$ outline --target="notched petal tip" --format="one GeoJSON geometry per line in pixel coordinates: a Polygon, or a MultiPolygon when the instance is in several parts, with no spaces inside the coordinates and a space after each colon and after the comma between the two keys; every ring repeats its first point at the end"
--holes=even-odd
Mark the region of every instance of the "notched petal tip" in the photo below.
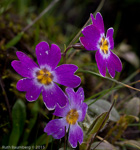
{"type": "Polygon", "coordinates": [[[52,44],[50,48],[48,43],[43,41],[44,42],[40,42],[36,47],[36,52],[38,64],[41,66],[47,65],[48,66],[53,70],[58,64],[61,58],[61,53],[60,49],[57,45],[53,44],[52,44]]]}
{"type": "Polygon", "coordinates": [[[28,55],[21,51],[17,51],[16,54],[18,58],[20,61],[24,61],[24,58],[26,60],[27,59],[31,59],[28,55]]]}
{"type": "Polygon", "coordinates": [[[98,29],[102,35],[104,32],[104,24],[102,15],[98,12],[96,15],[96,20],[94,24],[98,29]]]}
{"type": "Polygon", "coordinates": [[[43,98],[43,100],[46,106],[49,110],[51,110],[55,109],[57,103],[58,104],[59,104],[60,107],[64,107],[65,106],[67,102],[67,98],[65,94],[61,88],[56,84],[54,82],[54,85],[50,88],[46,89],[44,88],[42,92],[43,98]]]}
{"type": "Polygon", "coordinates": [[[14,67],[16,63],[16,62],[20,62],[17,60],[13,60],[11,63],[11,65],[14,69],[14,67]]]}
{"type": "Polygon", "coordinates": [[[64,64],[66,65],[71,69],[71,73],[75,73],[78,69],[78,66],[77,66],[73,64],[64,64]]]}
{"type": "Polygon", "coordinates": [[[54,82],[61,84],[65,86],[73,88],[79,86],[81,82],[81,79],[77,76],[74,74],[78,68],[78,67],[72,64],[63,64],[59,66],[55,69],[55,73],[57,77],[58,78],[54,79],[54,82]]]}
{"type": "Polygon", "coordinates": [[[72,147],[72,148],[76,148],[77,146],[78,141],[81,145],[83,141],[83,132],[81,128],[78,124],[76,124],[70,127],[69,136],[69,141],[72,147]]]}
{"type": "Polygon", "coordinates": [[[84,36],[85,37],[80,37],[80,41],[83,46],[84,46],[86,50],[97,50],[98,49],[97,45],[100,38],[100,32],[96,26],[92,24],[84,28],[82,32],[84,36]]]}
{"type": "Polygon", "coordinates": [[[75,92],[78,93],[84,93],[84,91],[82,87],[79,87],[77,91],[75,92]]]}
{"type": "Polygon", "coordinates": [[[82,122],[85,118],[86,112],[87,114],[88,106],[86,103],[82,103],[82,104],[79,110],[79,115],[78,122],[82,122]]]}
{"type": "Polygon", "coordinates": [[[23,52],[19,51],[16,52],[17,57],[19,57],[21,55],[25,55],[23,52]]]}
{"type": "Polygon", "coordinates": [[[51,44],[51,49],[56,49],[54,50],[58,49],[56,50],[61,53],[61,51],[58,45],[54,44],[51,44]]]}
{"type": "Polygon", "coordinates": [[[103,22],[103,18],[100,12],[97,12],[96,17],[96,19],[101,19],[103,22]]]}
{"type": "Polygon", "coordinates": [[[50,50],[49,44],[47,42],[43,41],[39,43],[38,43],[35,48],[36,52],[36,55],[38,55],[38,53],[43,52],[45,50],[50,50]]]}
{"type": "Polygon", "coordinates": [[[67,94],[75,93],[74,89],[69,87],[68,86],[65,90],[67,94]]]}
{"type": "Polygon", "coordinates": [[[15,71],[19,74],[24,77],[26,77],[27,74],[27,78],[28,77],[27,73],[28,75],[27,71],[26,73],[24,69],[21,68],[23,68],[21,62],[22,61],[16,60],[15,60],[11,62],[11,65],[15,71]]]}
{"type": "Polygon", "coordinates": [[[74,74],[74,77],[76,78],[73,78],[75,83],[74,87],[72,85],[71,88],[74,88],[78,87],[81,83],[81,78],[77,75],[74,74]]]}
{"type": "Polygon", "coordinates": [[[59,139],[63,137],[64,137],[65,133],[65,125],[66,127],[66,132],[68,128],[67,124],[66,124],[64,119],[55,119],[53,120],[52,120],[48,123],[44,129],[44,133],[45,131],[48,135],[52,135],[55,139],[59,139]]]}
{"type": "Polygon", "coordinates": [[[67,102],[67,97],[65,95],[65,101],[64,99],[62,104],[58,102],[56,103],[55,107],[56,109],[56,106],[59,106],[60,109],[64,109],[67,105],[68,101],[67,102]]]}
{"type": "Polygon", "coordinates": [[[93,14],[91,12],[90,15],[92,23],[94,23],[95,20],[93,14]]]}
{"type": "Polygon", "coordinates": [[[81,104],[84,100],[84,91],[82,87],[79,87],[77,91],[76,90],[76,95],[77,93],[80,98],[81,100],[81,104]]]}
{"type": "Polygon", "coordinates": [[[36,49],[38,47],[43,47],[41,46],[45,47],[45,45],[48,49],[49,45],[47,42],[43,41],[39,43],[36,45],[36,49]]]}
{"type": "Polygon", "coordinates": [[[69,104],[69,100],[67,100],[67,102],[65,106],[64,107],[60,107],[60,105],[58,104],[56,104],[55,110],[53,114],[54,115],[60,117],[66,117],[67,114],[70,110],[69,104]]]}
{"type": "Polygon", "coordinates": [[[93,15],[94,14],[90,13],[90,17],[93,17],[93,15]]]}

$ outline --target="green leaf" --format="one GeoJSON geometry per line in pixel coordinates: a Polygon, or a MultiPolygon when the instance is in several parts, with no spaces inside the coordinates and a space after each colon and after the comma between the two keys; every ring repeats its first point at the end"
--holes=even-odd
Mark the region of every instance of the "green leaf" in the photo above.
{"type": "Polygon", "coordinates": [[[20,137],[23,131],[24,126],[26,118],[26,110],[24,102],[21,100],[17,100],[14,106],[13,107],[12,112],[13,126],[11,134],[10,133],[9,145],[14,145],[15,147],[18,143],[20,137]]]}
{"type": "Polygon", "coordinates": [[[15,45],[19,42],[22,37],[24,33],[25,32],[21,32],[11,40],[5,45],[6,49],[7,49],[15,45]]]}
{"type": "Polygon", "coordinates": [[[138,122],[139,121],[139,117],[131,115],[126,115],[125,118],[128,123],[131,123],[135,121],[138,122]]]}
{"type": "Polygon", "coordinates": [[[30,105],[32,105],[31,110],[31,115],[30,113],[31,117],[29,121],[28,126],[25,131],[24,133],[23,142],[21,145],[27,145],[28,141],[28,136],[29,138],[30,133],[36,122],[38,114],[39,108],[38,101],[35,102],[30,105]]]}
{"type": "MultiPolygon", "coordinates": [[[[111,106],[111,102],[110,104],[108,101],[100,99],[101,100],[96,101],[93,105],[90,105],[88,109],[89,109],[89,111],[97,114],[98,115],[99,115],[104,112],[108,111],[111,106]]],[[[118,121],[120,117],[120,116],[116,109],[113,107],[110,113],[109,119],[113,121],[118,121]]],[[[88,103],[87,101],[87,104],[91,102],[90,100],[88,103]]]]}
{"type": "Polygon", "coordinates": [[[14,0],[9,0],[11,1],[7,0],[3,0],[5,1],[0,1],[0,15],[2,15],[2,13],[3,13],[7,10],[9,9],[11,4],[14,0]]]}
{"type": "Polygon", "coordinates": [[[140,98],[136,97],[132,98],[126,105],[126,114],[136,116],[138,116],[140,112],[140,98]]]}
{"type": "Polygon", "coordinates": [[[48,141],[48,143],[52,141],[50,141],[52,139],[49,139],[49,141],[48,139],[48,136],[46,133],[42,134],[38,139],[37,138],[35,142],[30,145],[35,145],[33,144],[38,145],[42,145],[46,144],[46,141],[47,143],[47,139],[48,141]]]}
{"type": "Polygon", "coordinates": [[[89,129],[88,128],[87,135],[88,133],[93,134],[96,133],[100,128],[101,127],[101,130],[104,126],[109,117],[109,116],[106,118],[107,114],[108,114],[108,112],[103,113],[94,120],[93,123],[90,125],[89,129]],[[104,121],[105,118],[107,119],[104,121]],[[103,122],[104,122],[104,123],[103,122]],[[102,127],[101,126],[102,126],[102,127]]]}
{"type": "Polygon", "coordinates": [[[92,138],[94,134],[103,128],[109,117],[108,115],[107,117],[108,113],[109,112],[105,112],[103,113],[95,119],[91,125],[90,126],[84,137],[84,141],[80,146],[80,150],[85,150],[87,147],[87,143],[89,143],[89,142],[92,138]]]}

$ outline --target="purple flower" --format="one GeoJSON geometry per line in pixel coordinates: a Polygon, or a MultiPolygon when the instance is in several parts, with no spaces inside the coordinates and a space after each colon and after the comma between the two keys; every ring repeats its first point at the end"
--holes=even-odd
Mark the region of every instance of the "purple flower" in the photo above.
{"type": "Polygon", "coordinates": [[[61,117],[63,118],[51,120],[46,126],[44,130],[45,133],[46,131],[48,135],[52,135],[55,139],[59,139],[65,136],[65,128],[67,133],[68,129],[69,129],[69,134],[68,139],[72,147],[75,148],[77,145],[78,140],[80,144],[83,142],[83,132],[81,128],[78,124],[78,122],[80,122],[84,120],[86,113],[88,107],[86,103],[83,103],[84,97],[84,93],[83,88],[80,87],[76,92],[71,88],[66,88],[66,92],[68,96],[68,102],[65,107],[61,108],[57,105],[55,110],[54,115],[61,117]]]}
{"type": "Polygon", "coordinates": [[[116,77],[115,76],[115,71],[120,72],[122,69],[122,64],[120,60],[111,50],[113,50],[114,46],[113,33],[114,32],[113,28],[109,28],[107,31],[106,37],[105,35],[104,28],[104,24],[103,19],[100,13],[99,12],[96,14],[96,18],[95,20],[92,14],[91,15],[92,22],[93,24],[86,27],[82,30],[84,37],[80,37],[80,41],[87,51],[88,50],[97,50],[95,57],[99,71],[103,77],[104,76],[106,75],[106,66],[112,78],[116,77]]]}
{"type": "Polygon", "coordinates": [[[55,107],[57,103],[62,107],[66,105],[66,96],[59,86],[55,83],[63,84],[62,85],[74,88],[78,86],[79,85],[81,81],[79,77],[73,74],[78,69],[78,67],[72,64],[64,64],[57,67],[56,67],[58,64],[61,58],[61,53],[60,49],[57,45],[53,44],[49,47],[48,43],[44,42],[40,42],[36,47],[36,51],[37,59],[39,66],[30,58],[22,52],[17,51],[19,52],[16,53],[18,58],[19,58],[19,61],[15,60],[11,63],[12,67],[16,70],[15,71],[25,78],[18,81],[17,85],[17,89],[20,91],[25,91],[26,93],[26,98],[28,101],[32,101],[36,100],[39,96],[42,91],[43,99],[43,100],[46,106],[49,110],[53,110],[55,107]]]}

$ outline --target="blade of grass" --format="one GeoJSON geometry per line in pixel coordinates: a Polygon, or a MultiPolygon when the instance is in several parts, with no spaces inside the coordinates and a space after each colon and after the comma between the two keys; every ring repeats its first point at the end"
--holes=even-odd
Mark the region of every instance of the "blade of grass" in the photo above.
{"type": "Polygon", "coordinates": [[[97,76],[111,81],[123,86],[134,90],[140,91],[140,89],[135,88],[126,84],[116,80],[112,78],[106,77],[104,77],[97,73],[90,71],[85,70],[81,70],[77,72],[80,73],[78,72],[82,73],[80,72],[85,73],[87,73],[92,75],[96,75],[97,76]]]}
{"type": "Polygon", "coordinates": [[[28,25],[19,33],[12,39],[6,44],[6,49],[7,49],[13,46],[19,42],[22,37],[24,33],[25,32],[32,26],[46,13],[54,6],[54,4],[58,2],[60,0],[55,0],[51,2],[50,5],[45,8],[32,22],[28,25]]]}
{"type": "MultiPolygon", "coordinates": [[[[123,87],[119,85],[115,86],[117,87],[112,87],[108,89],[106,89],[93,95],[88,98],[84,100],[86,102],[91,99],[103,93],[105,93],[111,90],[113,90],[118,89],[123,87]]],[[[133,73],[122,82],[126,83],[129,82],[131,79],[139,73],[139,70],[138,70],[133,73]]],[[[134,82],[128,85],[131,85],[136,83],[139,81],[135,81],[137,82],[134,82]]]]}
{"type": "Polygon", "coordinates": [[[15,45],[19,42],[22,37],[24,33],[25,32],[21,32],[19,33],[12,39],[5,45],[6,49],[7,49],[15,45]]]}
{"type": "MultiPolygon", "coordinates": [[[[94,103],[105,95],[109,92],[112,91],[113,88],[113,90],[123,88],[123,86],[116,86],[118,87],[111,88],[104,91],[99,92],[99,93],[103,93],[103,94],[89,104],[88,106],[92,105],[94,103]]],[[[137,81],[130,84],[131,85],[138,83],[140,81],[137,81]]],[[[87,99],[90,100],[92,98],[88,99],[90,98],[87,99]]],[[[97,94],[98,94],[98,93],[97,92],[97,94]]],[[[93,96],[94,96],[94,95],[93,94],[93,96]]],[[[92,96],[91,95],[91,97],[92,97],[92,96]]],[[[87,100],[86,99],[86,101],[87,101],[87,100]]]]}
{"type": "MultiPolygon", "coordinates": [[[[121,85],[114,87],[104,90],[93,95],[84,100],[84,102],[88,102],[87,101],[94,98],[94,97],[98,97],[97,96],[102,94],[102,96],[103,96],[109,92],[113,90],[119,89],[124,87],[123,86],[119,86],[121,85]]],[[[140,82],[139,80],[134,82],[133,82],[128,85],[132,85],[140,82]]]]}
{"type": "Polygon", "coordinates": [[[2,128],[10,123],[8,121],[7,123],[0,125],[0,128],[2,128]]]}
{"type": "Polygon", "coordinates": [[[31,22],[32,23],[28,25],[21,31],[25,32],[26,31],[34,24],[46,13],[54,6],[54,4],[58,2],[60,0],[54,0],[49,4],[50,5],[46,7],[36,18],[37,19],[35,19],[31,22]]]}
{"type": "MultiPolygon", "coordinates": [[[[72,45],[77,42],[78,42],[79,38],[78,40],[78,37],[83,34],[81,33],[82,29],[86,27],[90,22],[91,21],[90,16],[87,21],[84,25],[75,36],[70,43],[67,48],[69,49],[67,51],[71,49],[72,48],[71,45],[72,45]]],[[[99,11],[100,11],[104,4],[105,0],[101,0],[101,1],[97,8],[93,14],[94,15],[99,11]]],[[[69,58],[68,61],[69,63],[69,58]]]]}
{"type": "MultiPolygon", "coordinates": [[[[73,39],[68,46],[69,47],[71,45],[77,40],[81,33],[82,29],[86,27],[90,22],[90,16],[89,18],[82,28],[81,29],[76,35],[73,39]]],[[[93,14],[95,15],[98,11],[100,11],[104,4],[105,0],[101,0],[101,1],[97,8],[93,14]]]]}
{"type": "MultiPolygon", "coordinates": [[[[90,103],[89,106],[94,103],[99,99],[105,95],[109,92],[113,90],[116,90],[124,87],[121,85],[117,85],[116,87],[112,87],[108,89],[106,89],[91,96],[84,100],[84,102],[86,102],[91,99],[94,99],[92,98],[99,96],[97,95],[102,95],[100,96],[95,100],[90,103]]],[[[133,77],[139,73],[139,68],[138,70],[131,74],[128,78],[123,81],[125,83],[126,83],[132,79],[133,77]]],[[[133,82],[130,84],[128,85],[132,85],[135,84],[139,82],[139,80],[135,82],[133,82]]]]}

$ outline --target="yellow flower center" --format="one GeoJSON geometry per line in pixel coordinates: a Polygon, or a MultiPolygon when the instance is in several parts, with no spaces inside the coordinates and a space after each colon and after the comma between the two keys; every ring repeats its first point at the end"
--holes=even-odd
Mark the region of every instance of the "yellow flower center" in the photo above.
{"type": "Polygon", "coordinates": [[[39,83],[40,82],[42,84],[47,85],[51,84],[53,77],[53,76],[48,70],[44,68],[45,69],[42,69],[36,72],[36,77],[39,83]]]}
{"type": "Polygon", "coordinates": [[[107,38],[106,40],[103,36],[99,44],[100,46],[100,48],[104,54],[108,54],[108,43],[107,38]]]}
{"type": "Polygon", "coordinates": [[[79,114],[78,113],[75,109],[71,109],[67,114],[66,119],[67,123],[71,125],[74,125],[78,119],[79,118],[79,114]]]}

